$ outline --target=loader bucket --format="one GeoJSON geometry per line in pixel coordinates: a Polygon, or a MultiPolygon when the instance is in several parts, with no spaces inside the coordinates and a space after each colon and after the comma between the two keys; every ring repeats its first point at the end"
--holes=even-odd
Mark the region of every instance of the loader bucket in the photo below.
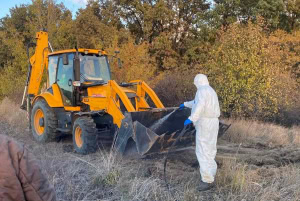
{"type": "MultiPolygon", "coordinates": [[[[190,116],[191,110],[186,108],[180,110],[177,108],[166,108],[162,109],[153,109],[148,111],[125,113],[125,117],[122,121],[122,123],[118,133],[116,134],[115,139],[113,143],[113,149],[122,154],[125,154],[129,152],[137,152],[141,156],[153,153],[164,152],[168,150],[180,134],[184,127],[184,121],[190,116]]],[[[186,147],[194,144],[195,140],[195,134],[196,132],[194,126],[185,132],[176,143],[176,148],[186,147]]],[[[222,125],[220,125],[220,129],[219,134],[223,134],[224,129],[221,129],[222,125]]]]}

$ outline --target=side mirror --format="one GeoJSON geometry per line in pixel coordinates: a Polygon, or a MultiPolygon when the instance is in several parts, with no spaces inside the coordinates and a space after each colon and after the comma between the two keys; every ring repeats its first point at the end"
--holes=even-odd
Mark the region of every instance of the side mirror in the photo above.
{"type": "Polygon", "coordinates": [[[69,65],[68,54],[63,54],[63,65],[68,65],[68,63],[69,65]]]}
{"type": "Polygon", "coordinates": [[[116,56],[114,57],[117,57],[118,62],[118,66],[121,70],[122,67],[122,63],[121,60],[118,56],[118,53],[119,55],[120,51],[115,51],[116,56]]]}
{"type": "Polygon", "coordinates": [[[122,67],[122,63],[120,58],[118,58],[118,66],[121,70],[122,67]]]}
{"type": "Polygon", "coordinates": [[[77,51],[74,58],[74,81],[80,81],[80,61],[79,56],[77,51]]]}

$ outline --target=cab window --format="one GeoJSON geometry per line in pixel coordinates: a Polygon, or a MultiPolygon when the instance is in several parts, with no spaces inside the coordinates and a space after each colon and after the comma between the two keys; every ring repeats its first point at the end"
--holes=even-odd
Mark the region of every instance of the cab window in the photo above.
{"type": "Polygon", "coordinates": [[[50,58],[49,56],[48,71],[49,83],[49,87],[52,86],[53,83],[55,83],[57,69],[58,57],[59,56],[51,56],[50,58]]]}
{"type": "Polygon", "coordinates": [[[59,85],[63,98],[64,105],[68,106],[72,105],[73,99],[73,84],[72,86],[73,80],[73,62],[74,54],[68,54],[68,61],[69,59],[68,65],[64,65],[62,56],[59,57],[58,65],[57,80],[57,84],[59,85]]]}
{"type": "Polygon", "coordinates": [[[108,63],[107,58],[106,56],[90,55],[86,55],[82,54],[80,56],[80,64],[81,82],[98,81],[108,82],[110,79],[110,71],[108,63]]]}

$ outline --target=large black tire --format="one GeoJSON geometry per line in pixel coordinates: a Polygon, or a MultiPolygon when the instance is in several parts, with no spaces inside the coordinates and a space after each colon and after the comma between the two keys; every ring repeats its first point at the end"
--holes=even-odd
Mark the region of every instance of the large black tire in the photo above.
{"type": "Polygon", "coordinates": [[[39,99],[33,106],[33,108],[31,114],[31,122],[32,134],[35,140],[41,143],[44,143],[49,142],[54,140],[57,135],[57,129],[58,123],[57,118],[53,110],[52,110],[44,99],[39,99]]]}
{"type": "Polygon", "coordinates": [[[98,148],[97,139],[97,130],[96,125],[93,120],[92,118],[84,116],[85,117],[80,117],[75,120],[73,127],[73,143],[75,151],[80,154],[85,154],[92,153],[96,152],[98,148]]]}

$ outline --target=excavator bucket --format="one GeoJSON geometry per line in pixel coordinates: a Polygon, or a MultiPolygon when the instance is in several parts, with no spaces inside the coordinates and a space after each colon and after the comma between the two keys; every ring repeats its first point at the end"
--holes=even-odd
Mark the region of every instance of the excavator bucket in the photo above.
{"type": "MultiPolygon", "coordinates": [[[[148,154],[167,151],[173,144],[180,134],[180,138],[176,143],[176,149],[193,145],[195,141],[195,134],[196,132],[194,126],[184,131],[186,133],[181,133],[184,128],[184,121],[190,116],[191,110],[188,108],[181,109],[175,108],[165,108],[163,109],[153,109],[148,111],[125,113],[125,117],[122,121],[121,127],[115,137],[113,144],[113,149],[124,155],[138,153],[141,157],[148,154]]],[[[229,126],[222,123],[220,123],[219,135],[222,136],[229,126]]]]}

